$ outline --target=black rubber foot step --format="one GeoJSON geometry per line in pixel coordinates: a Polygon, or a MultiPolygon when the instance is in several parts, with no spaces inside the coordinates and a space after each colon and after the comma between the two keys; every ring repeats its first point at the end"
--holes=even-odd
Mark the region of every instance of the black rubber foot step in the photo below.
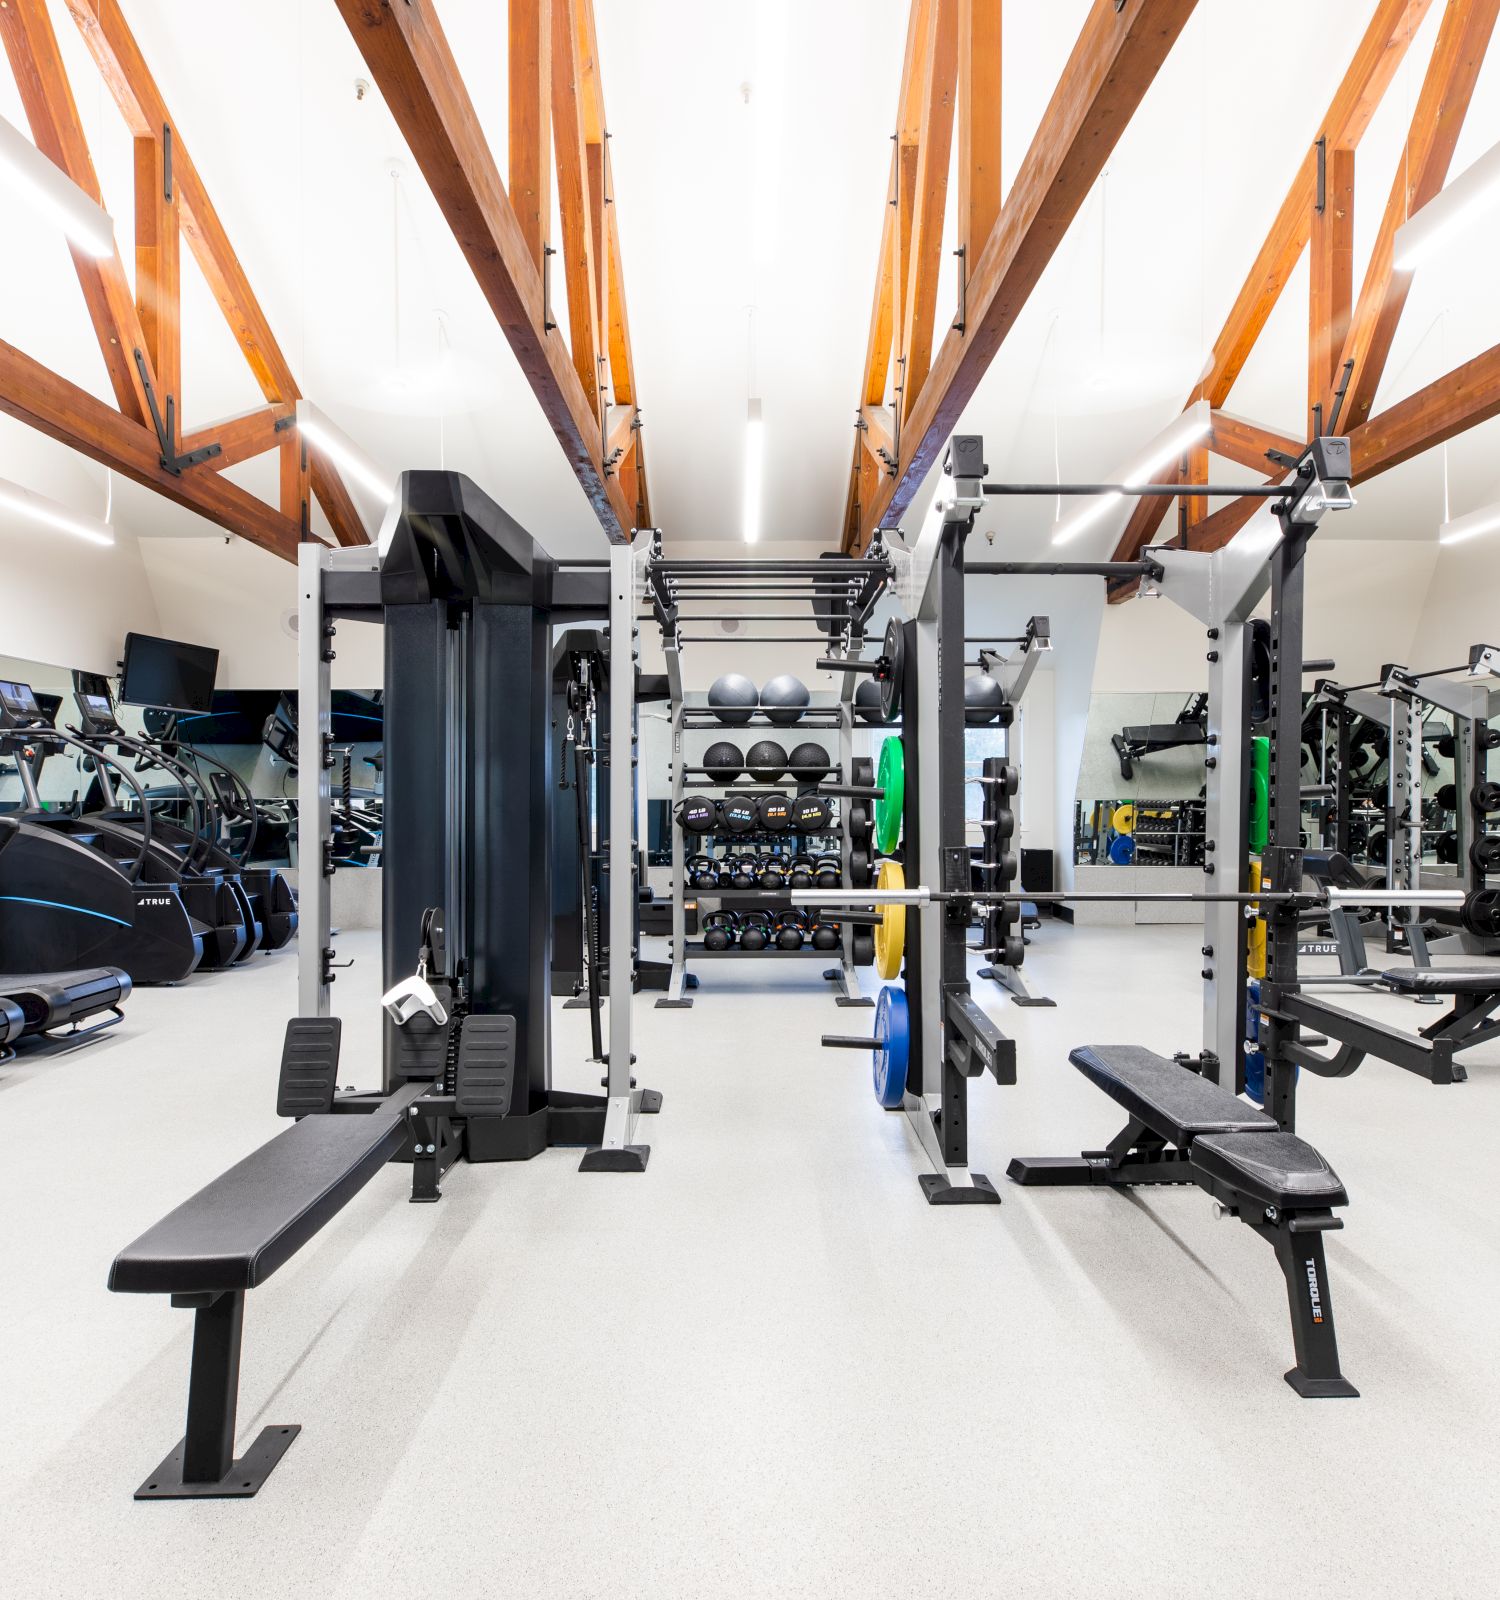
{"type": "Polygon", "coordinates": [[[610,1172],[645,1172],[651,1147],[640,1143],[617,1148],[596,1147],[587,1151],[580,1160],[579,1172],[601,1171],[610,1172]]]}
{"type": "Polygon", "coordinates": [[[244,1456],[233,1462],[227,1475],[221,1480],[185,1483],[182,1479],[183,1442],[176,1447],[134,1494],[136,1500],[212,1498],[249,1498],[257,1493],[301,1430],[301,1424],[266,1427],[257,1437],[244,1456]]]}
{"type": "Polygon", "coordinates": [[[1295,1367],[1284,1374],[1285,1380],[1302,1398],[1359,1398],[1359,1391],[1346,1379],[1341,1376],[1334,1378],[1314,1378],[1303,1374],[1299,1368],[1295,1367]]]}
{"type": "Polygon", "coordinates": [[[968,1185],[955,1185],[942,1173],[919,1174],[919,1182],[929,1204],[936,1205],[1000,1205],[1001,1197],[988,1177],[979,1173],[971,1174],[972,1183],[968,1185]]]}
{"type": "Polygon", "coordinates": [[[331,1111],[337,1083],[341,1038],[341,1019],[334,1017],[296,1017],[287,1022],[280,1066],[276,1112],[280,1117],[297,1117],[331,1111]]]}
{"type": "Polygon", "coordinates": [[[454,1093],[454,1115],[461,1116],[506,1116],[510,1107],[514,1080],[516,1023],[512,1015],[471,1015],[464,1019],[455,1066],[454,1093]]]}

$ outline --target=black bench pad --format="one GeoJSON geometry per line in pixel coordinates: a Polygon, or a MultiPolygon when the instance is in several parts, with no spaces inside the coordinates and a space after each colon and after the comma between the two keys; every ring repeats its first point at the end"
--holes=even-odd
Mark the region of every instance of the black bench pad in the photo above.
{"type": "Polygon", "coordinates": [[[117,1256],[109,1274],[109,1288],[119,1292],[179,1294],[250,1289],[262,1283],[343,1208],[400,1147],[405,1136],[406,1109],[428,1086],[412,1083],[388,1097],[373,1112],[310,1115],[259,1148],[161,1220],[117,1256]]]}
{"type": "Polygon", "coordinates": [[[1481,968],[1406,968],[1392,969],[1381,973],[1381,981],[1395,992],[1411,994],[1483,994],[1500,993],[1500,967],[1481,968]]]}
{"type": "Polygon", "coordinates": [[[1278,1131],[1267,1133],[1235,1134],[1206,1134],[1194,1139],[1189,1148],[1190,1163],[1211,1177],[1226,1182],[1253,1200],[1284,1210],[1322,1208],[1347,1204],[1347,1195],[1341,1182],[1319,1151],[1294,1134],[1278,1131]]]}
{"type": "Polygon", "coordinates": [[[0,974],[0,999],[10,1000],[22,1008],[28,1032],[44,1031],[73,1022],[120,1004],[131,994],[132,981],[122,969],[106,967],[36,974],[0,974]]]}
{"type": "Polygon", "coordinates": [[[1070,1059],[1086,1076],[1128,1112],[1163,1137],[1181,1146],[1202,1133],[1255,1133],[1275,1131],[1276,1121],[1213,1083],[1155,1052],[1134,1045],[1079,1047],[1070,1052],[1070,1059]]]}

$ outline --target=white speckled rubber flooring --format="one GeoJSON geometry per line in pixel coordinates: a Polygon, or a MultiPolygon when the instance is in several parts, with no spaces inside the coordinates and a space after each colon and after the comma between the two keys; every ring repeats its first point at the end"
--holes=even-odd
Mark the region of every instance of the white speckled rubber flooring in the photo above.
{"type": "MultiPolygon", "coordinates": [[[[1500,1593],[1498,1050],[1476,1052],[1469,1084],[1439,1089],[1377,1062],[1345,1081],[1304,1083],[1300,1130],[1327,1154],[1351,1193],[1346,1229],[1326,1241],[1343,1363],[1362,1399],[1304,1403],[1281,1381],[1292,1351],[1281,1278],[1269,1247],[1193,1191],[1019,1191],[1002,1177],[1011,1154],[1069,1154],[1110,1137],[1120,1117],[1065,1061],[1071,1044],[1135,1041],[1168,1051],[1196,1045],[1198,937],[1192,928],[1075,929],[1048,924],[1032,947],[1027,972],[1059,1009],[990,1008],[1020,1042],[1019,1086],[974,1085],[970,1148],[1005,1194],[1002,1208],[929,1209],[915,1182],[923,1163],[904,1119],[875,1107],[863,1056],[819,1050],[818,1033],[866,1028],[869,1012],[836,1011],[814,963],[787,963],[769,992],[758,964],[712,963],[693,1011],[638,1010],[639,1080],[666,1094],[646,1175],[579,1175],[576,1151],[551,1151],[531,1163],[454,1168],[438,1207],[408,1205],[405,1168],[389,1168],[247,1305],[239,1438],[275,1421],[305,1429],[254,1501],[134,1504],[130,1493],[181,1434],[191,1317],[159,1300],[105,1292],[115,1250],[279,1127],[273,1111],[280,1032],[295,999],[292,953],[131,999],[127,1024],[86,1051],[0,1066],[0,1595],[85,1597],[652,1596],[1126,1596],[1157,1588],[1187,1596],[1464,1597],[1500,1593]]],[[[346,1020],[343,1081],[375,1086],[377,936],[346,934],[340,950],[359,959],[334,990],[346,1020]]],[[[591,1088],[584,1013],[556,1014],[557,1082],[591,1088]]],[[[1340,998],[1414,1028],[1434,1014],[1392,997],[1340,998]]]]}

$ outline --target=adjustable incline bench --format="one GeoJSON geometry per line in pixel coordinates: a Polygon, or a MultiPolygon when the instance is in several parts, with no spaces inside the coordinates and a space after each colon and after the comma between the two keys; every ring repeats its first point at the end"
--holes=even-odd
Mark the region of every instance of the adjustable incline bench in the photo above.
{"type": "MultiPolygon", "coordinates": [[[[405,1144],[416,1101],[432,1086],[410,1082],[384,1098],[350,1097],[336,1111],[329,1104],[338,1063],[339,1019],[300,1019],[289,1026],[287,1056],[295,1060],[305,1094],[315,1079],[328,1087],[321,1106],[252,1153],[177,1208],[120,1253],[109,1272],[109,1289],[119,1292],[168,1294],[174,1307],[193,1309],[195,1318],[185,1437],[136,1491],[135,1499],[247,1497],[256,1494],[300,1429],[300,1425],[267,1426],[239,1460],[233,1454],[245,1292],[262,1284],[338,1213],[405,1144]]],[[[284,1101],[289,1075],[284,1063],[282,1079],[284,1101]]]]}
{"type": "Polygon", "coordinates": [[[1136,1046],[1089,1046],[1072,1050],[1069,1060],[1128,1112],[1129,1122],[1104,1150],[1084,1152],[1080,1158],[1015,1158],[1007,1175],[1021,1185],[1080,1185],[1197,1184],[1229,1212],[1272,1243],[1286,1280],[1296,1359],[1285,1380],[1304,1398],[1357,1396],[1357,1391],[1340,1372],[1321,1233],[1343,1227],[1330,1208],[1347,1204],[1345,1188],[1320,1153],[1296,1135],[1279,1131],[1275,1120],[1184,1065],[1136,1046]]]}

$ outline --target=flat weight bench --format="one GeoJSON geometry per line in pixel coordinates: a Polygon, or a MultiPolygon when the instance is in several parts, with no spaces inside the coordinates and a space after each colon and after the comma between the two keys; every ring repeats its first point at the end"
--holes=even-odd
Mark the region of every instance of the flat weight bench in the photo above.
{"type": "Polygon", "coordinates": [[[1319,1152],[1295,1135],[1280,1131],[1273,1119],[1182,1064],[1136,1046],[1090,1046],[1072,1050],[1069,1060],[1128,1113],[1129,1122],[1104,1150],[1084,1152],[1079,1158],[1018,1158],[1009,1163],[1008,1176],[1019,1184],[1040,1186],[1172,1184],[1194,1183],[1273,1245],[1286,1281],[1296,1359],[1285,1380],[1304,1398],[1356,1396],[1358,1391],[1340,1373],[1322,1233],[1343,1227],[1330,1208],[1347,1204],[1345,1188],[1319,1152]]]}
{"type": "MultiPolygon", "coordinates": [[[[175,1307],[194,1309],[195,1319],[185,1437],[135,1493],[135,1499],[220,1498],[248,1497],[256,1494],[300,1429],[299,1425],[265,1427],[241,1459],[233,1456],[245,1291],[261,1285],[338,1213],[403,1146],[411,1105],[430,1086],[414,1082],[354,1114],[319,1113],[307,1116],[242,1160],[160,1221],[117,1256],[109,1274],[111,1291],[168,1294],[175,1307]]],[[[336,1064],[337,1024],[333,1024],[332,1056],[336,1064]]]]}

